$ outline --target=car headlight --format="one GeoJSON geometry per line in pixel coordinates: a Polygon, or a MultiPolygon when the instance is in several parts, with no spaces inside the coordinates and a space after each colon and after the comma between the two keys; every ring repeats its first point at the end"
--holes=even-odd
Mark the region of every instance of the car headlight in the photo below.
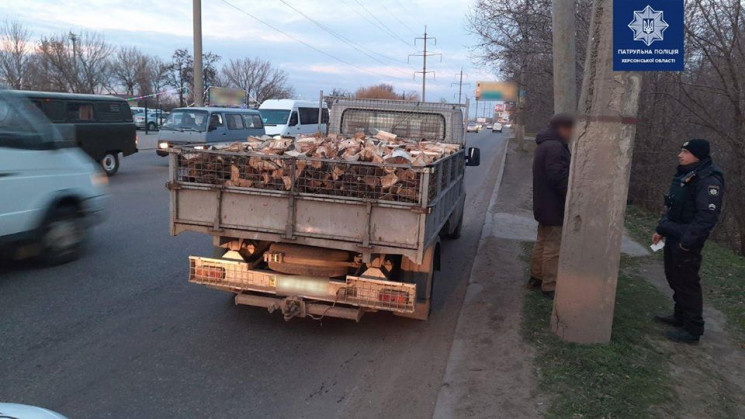
{"type": "Polygon", "coordinates": [[[205,146],[201,146],[202,145],[198,146],[194,146],[194,149],[197,150],[204,150],[205,148],[205,146]]]}
{"type": "Polygon", "coordinates": [[[168,147],[168,143],[166,142],[160,142],[158,145],[159,148],[162,149],[167,149],[168,147]]]}

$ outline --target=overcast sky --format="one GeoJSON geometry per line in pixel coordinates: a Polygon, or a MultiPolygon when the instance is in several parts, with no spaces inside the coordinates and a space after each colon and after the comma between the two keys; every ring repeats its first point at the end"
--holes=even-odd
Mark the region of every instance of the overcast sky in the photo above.
{"type": "MultiPolygon", "coordinates": [[[[304,98],[316,98],[320,89],[327,92],[336,87],[354,91],[357,87],[383,82],[393,84],[397,90],[421,90],[421,78],[413,79],[413,72],[421,69],[421,57],[411,57],[411,63],[407,63],[407,55],[420,52],[421,42],[414,46],[414,38],[423,35],[425,23],[430,35],[437,37],[437,45],[429,45],[432,52],[442,52],[442,63],[438,57],[430,57],[428,68],[436,72],[436,79],[428,79],[427,99],[434,101],[444,97],[450,101],[457,101],[457,86],[452,86],[462,66],[471,85],[463,89],[471,97],[477,80],[495,79],[495,75],[472,62],[470,47],[474,41],[465,28],[465,16],[472,0],[202,0],[204,49],[218,53],[224,60],[248,56],[266,59],[287,71],[298,94],[304,98]],[[246,12],[268,23],[285,34],[269,27],[250,17],[246,12]],[[307,18],[312,19],[348,43],[321,29],[307,18]]],[[[175,48],[192,48],[192,0],[1,0],[0,16],[20,20],[37,36],[71,29],[99,31],[114,45],[134,45],[149,53],[169,58],[175,48]]]]}

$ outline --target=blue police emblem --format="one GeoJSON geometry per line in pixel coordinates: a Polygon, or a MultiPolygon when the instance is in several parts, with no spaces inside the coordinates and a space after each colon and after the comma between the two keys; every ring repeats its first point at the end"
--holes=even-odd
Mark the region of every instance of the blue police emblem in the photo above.
{"type": "Polygon", "coordinates": [[[643,10],[638,11],[634,11],[634,19],[628,26],[634,33],[633,39],[644,43],[649,46],[656,41],[660,41],[664,40],[664,32],[669,26],[663,17],[663,11],[657,11],[651,8],[648,4],[643,10]]]}

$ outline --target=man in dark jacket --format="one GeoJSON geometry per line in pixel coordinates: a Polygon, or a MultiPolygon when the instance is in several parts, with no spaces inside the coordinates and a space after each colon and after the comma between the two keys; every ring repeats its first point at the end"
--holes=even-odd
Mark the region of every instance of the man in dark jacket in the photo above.
{"type": "Polygon", "coordinates": [[[545,295],[553,299],[555,290],[562,231],[571,157],[568,144],[571,139],[575,120],[569,115],[559,114],[552,117],[548,128],[536,135],[537,148],[534,155],[533,168],[533,205],[534,217],[539,222],[537,237],[531,260],[531,276],[528,286],[532,288],[540,288],[545,295]]]}
{"type": "Polygon", "coordinates": [[[659,222],[652,240],[656,244],[661,240],[665,241],[664,254],[665,276],[674,293],[675,310],[672,315],[654,317],[657,321],[678,327],[680,330],[666,332],[666,336],[671,340],[688,343],[697,343],[704,331],[702,296],[699,273],[702,259],[701,251],[711,231],[716,224],[721,210],[724,191],[724,181],[722,171],[711,161],[709,142],[701,139],[693,139],[683,144],[682,151],[678,156],[679,164],[668,194],[665,197],[666,213],[659,222]]]}

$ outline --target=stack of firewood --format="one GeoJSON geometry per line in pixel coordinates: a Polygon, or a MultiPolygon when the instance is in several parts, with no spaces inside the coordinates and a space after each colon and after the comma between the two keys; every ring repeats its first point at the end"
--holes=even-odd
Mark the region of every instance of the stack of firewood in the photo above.
{"type": "Polygon", "coordinates": [[[312,136],[291,139],[275,137],[249,138],[246,142],[234,143],[220,149],[221,153],[181,153],[181,168],[188,168],[182,177],[183,181],[238,187],[278,190],[294,190],[303,193],[312,193],[348,197],[406,202],[417,202],[422,173],[417,169],[431,164],[460,150],[462,145],[425,140],[417,141],[402,139],[393,134],[381,131],[373,137],[360,134],[347,138],[332,134],[326,137],[312,136]]]}

